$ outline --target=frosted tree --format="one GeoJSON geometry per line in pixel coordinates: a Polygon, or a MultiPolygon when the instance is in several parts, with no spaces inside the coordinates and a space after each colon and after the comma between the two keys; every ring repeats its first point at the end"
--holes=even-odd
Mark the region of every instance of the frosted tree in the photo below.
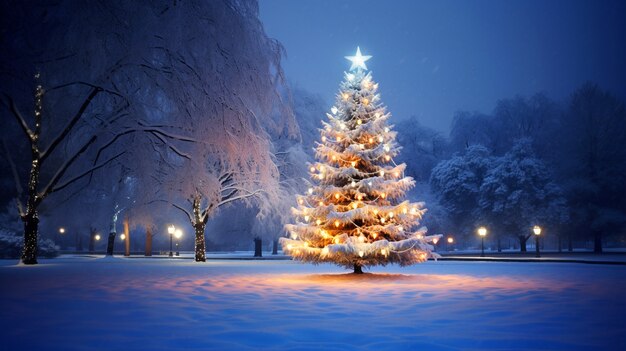
{"type": "Polygon", "coordinates": [[[306,194],[297,197],[298,207],[292,209],[297,223],[285,225],[291,238],[280,238],[283,250],[297,260],[316,263],[331,262],[347,268],[353,268],[355,273],[363,273],[362,267],[397,263],[403,266],[425,261],[430,257],[437,257],[429,243],[439,241],[440,235],[426,236],[426,227],[419,227],[419,222],[426,210],[423,203],[411,203],[403,199],[407,190],[414,186],[414,179],[404,176],[405,164],[396,164],[394,160],[401,148],[395,140],[396,133],[388,123],[390,116],[377,93],[378,84],[373,81],[365,63],[371,56],[363,56],[357,47],[356,56],[345,57],[353,63],[340,87],[335,104],[321,130],[321,141],[316,148],[316,162],[309,165],[312,183],[306,194]]]}

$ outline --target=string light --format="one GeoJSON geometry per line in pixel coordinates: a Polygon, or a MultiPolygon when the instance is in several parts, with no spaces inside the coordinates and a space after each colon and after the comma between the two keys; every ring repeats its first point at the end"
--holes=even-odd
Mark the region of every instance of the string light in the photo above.
{"type": "Polygon", "coordinates": [[[311,166],[310,168],[310,172],[315,172],[315,167],[311,166]]]}
{"type": "Polygon", "coordinates": [[[379,142],[383,142],[384,139],[383,136],[379,136],[378,139],[379,142]]]}
{"type": "Polygon", "coordinates": [[[323,141],[321,142],[326,142],[327,139],[326,136],[322,136],[321,140],[323,141]]]}
{"type": "Polygon", "coordinates": [[[399,172],[396,171],[395,173],[394,171],[394,175],[397,179],[399,176],[399,172]]]}
{"type": "Polygon", "coordinates": [[[313,188],[309,188],[308,191],[309,194],[312,194],[313,192],[313,188]]]}
{"type": "Polygon", "coordinates": [[[359,251],[358,253],[359,257],[363,257],[364,256],[364,252],[363,251],[359,251]]]}
{"type": "Polygon", "coordinates": [[[380,197],[384,199],[386,196],[386,195],[384,192],[380,194],[380,197]]]}
{"type": "Polygon", "coordinates": [[[390,147],[387,145],[385,145],[384,148],[385,151],[388,152],[390,151],[390,147]]]}
{"type": "Polygon", "coordinates": [[[356,209],[358,207],[357,203],[353,203],[352,205],[353,209],[356,209]]]}
{"type": "Polygon", "coordinates": [[[363,197],[360,193],[358,196],[357,194],[357,198],[360,202],[361,201],[363,197]]]}
{"type": "Polygon", "coordinates": [[[340,222],[337,220],[336,219],[334,223],[335,227],[339,227],[340,226],[340,222]]]}
{"type": "Polygon", "coordinates": [[[319,206],[321,206],[319,207],[324,206],[324,202],[323,201],[319,201],[319,206]]]}
{"type": "Polygon", "coordinates": [[[356,182],[353,180],[351,183],[351,187],[355,187],[356,186],[356,182]]]}
{"type": "Polygon", "coordinates": [[[371,136],[369,139],[369,143],[371,144],[375,141],[374,140],[371,136]]]}
{"type": "Polygon", "coordinates": [[[389,155],[385,155],[385,160],[388,161],[390,160],[390,156],[389,155]]]}
{"type": "Polygon", "coordinates": [[[331,111],[333,114],[337,114],[338,110],[337,107],[333,106],[331,109],[331,111]]]}
{"type": "Polygon", "coordinates": [[[388,214],[389,218],[393,218],[394,216],[394,212],[391,212],[388,214]]]}
{"type": "Polygon", "coordinates": [[[338,193],[337,193],[334,195],[335,199],[339,199],[340,198],[340,194],[338,193]]]}
{"type": "Polygon", "coordinates": [[[362,124],[362,120],[360,119],[358,119],[357,122],[358,125],[361,125],[362,124]]]}
{"type": "Polygon", "coordinates": [[[385,223],[386,221],[385,217],[381,217],[380,219],[381,223],[385,223]]]}
{"type": "Polygon", "coordinates": [[[385,127],[384,129],[385,133],[388,133],[390,131],[389,127],[385,127]]]}
{"type": "Polygon", "coordinates": [[[306,222],[308,222],[310,218],[311,217],[307,215],[306,214],[304,218],[306,222]]]}
{"type": "Polygon", "coordinates": [[[351,164],[352,167],[355,168],[357,164],[357,162],[356,161],[352,161],[351,164]]]}
{"type": "Polygon", "coordinates": [[[387,253],[386,249],[381,249],[381,253],[382,255],[386,255],[387,253]]]}
{"type": "Polygon", "coordinates": [[[384,170],[382,170],[379,172],[381,177],[383,177],[385,174],[384,170]]]}
{"type": "Polygon", "coordinates": [[[329,251],[328,247],[324,247],[321,252],[323,256],[324,255],[328,255],[329,251]]]}
{"type": "Polygon", "coordinates": [[[316,223],[318,226],[321,224],[321,220],[319,219],[318,220],[317,218],[316,223]]]}
{"type": "Polygon", "coordinates": [[[365,98],[363,98],[362,101],[363,105],[368,106],[369,104],[369,99],[365,98]]]}
{"type": "Polygon", "coordinates": [[[347,93],[346,93],[342,94],[343,101],[344,100],[348,100],[349,96],[347,93]]]}

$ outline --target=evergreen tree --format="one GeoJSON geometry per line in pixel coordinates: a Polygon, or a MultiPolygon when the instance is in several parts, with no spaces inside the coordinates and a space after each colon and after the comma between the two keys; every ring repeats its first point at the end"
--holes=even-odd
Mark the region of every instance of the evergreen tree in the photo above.
{"type": "Polygon", "coordinates": [[[298,207],[291,209],[298,223],[285,225],[292,238],[282,238],[281,243],[285,252],[298,260],[315,263],[330,262],[349,268],[353,268],[355,273],[362,273],[362,266],[382,265],[397,263],[403,266],[425,261],[430,257],[436,257],[429,242],[438,242],[440,235],[425,236],[426,227],[418,228],[419,222],[426,210],[423,203],[411,203],[403,199],[407,190],[414,186],[414,179],[404,176],[405,164],[395,164],[394,159],[401,149],[395,139],[397,134],[388,123],[390,116],[377,93],[378,85],[367,70],[365,63],[371,56],[362,56],[358,47],[356,56],[345,57],[352,61],[352,66],[341,85],[335,104],[321,130],[321,141],[316,148],[316,163],[310,164],[312,184],[307,194],[297,197],[298,207]]]}

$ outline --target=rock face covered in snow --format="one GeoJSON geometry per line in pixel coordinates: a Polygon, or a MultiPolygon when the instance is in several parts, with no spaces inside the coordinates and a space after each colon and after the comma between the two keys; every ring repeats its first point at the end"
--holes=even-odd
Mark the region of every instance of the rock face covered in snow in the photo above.
{"type": "Polygon", "coordinates": [[[358,68],[346,74],[336,101],[321,129],[321,142],[317,144],[316,153],[317,162],[309,165],[312,184],[306,195],[297,197],[299,207],[291,209],[297,223],[285,226],[292,238],[281,238],[283,250],[298,260],[317,263],[322,262],[333,262],[361,273],[361,267],[391,263],[407,265],[425,261],[430,257],[436,257],[429,242],[438,242],[440,235],[426,236],[426,227],[419,227],[419,222],[426,210],[423,203],[412,203],[403,200],[406,192],[415,185],[412,178],[404,176],[405,164],[396,164],[393,159],[400,152],[400,147],[395,140],[396,134],[388,123],[390,116],[377,93],[378,85],[373,81],[370,73],[358,68]]]}

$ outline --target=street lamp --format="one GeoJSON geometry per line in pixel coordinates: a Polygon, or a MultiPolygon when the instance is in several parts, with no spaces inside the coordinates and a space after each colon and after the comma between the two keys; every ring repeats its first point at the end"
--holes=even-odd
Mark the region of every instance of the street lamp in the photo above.
{"type": "Polygon", "coordinates": [[[454,241],[453,237],[448,237],[447,239],[448,247],[448,251],[450,251],[450,244],[451,246],[454,242],[454,241]]]}
{"type": "Polygon", "coordinates": [[[484,237],[485,237],[487,233],[487,229],[484,227],[480,227],[477,231],[479,235],[481,238],[481,257],[484,257],[484,237]]]}
{"type": "Polygon", "coordinates": [[[102,237],[98,234],[96,234],[94,238],[95,238],[95,240],[99,241],[101,238],[102,237]]]}
{"type": "Polygon", "coordinates": [[[539,240],[539,236],[541,233],[542,229],[540,226],[536,225],[533,227],[533,231],[535,235],[536,257],[539,258],[540,256],[539,240]]]}
{"type": "Polygon", "coordinates": [[[123,232],[120,236],[120,238],[123,242],[125,240],[126,236],[123,232]]]}
{"type": "Polygon", "coordinates": [[[179,248],[178,250],[179,245],[179,241],[182,236],[182,231],[181,229],[177,229],[176,228],[174,236],[175,235],[177,239],[176,246],[176,256],[179,256],[179,248]]]}
{"type": "Polygon", "coordinates": [[[174,233],[175,235],[176,229],[173,225],[170,225],[168,228],[168,232],[170,236],[170,248],[169,257],[173,257],[172,245],[173,237],[174,233]]]}
{"type": "Polygon", "coordinates": [[[61,227],[60,229],[59,227],[59,232],[60,234],[64,234],[65,232],[65,228],[61,227]]]}

